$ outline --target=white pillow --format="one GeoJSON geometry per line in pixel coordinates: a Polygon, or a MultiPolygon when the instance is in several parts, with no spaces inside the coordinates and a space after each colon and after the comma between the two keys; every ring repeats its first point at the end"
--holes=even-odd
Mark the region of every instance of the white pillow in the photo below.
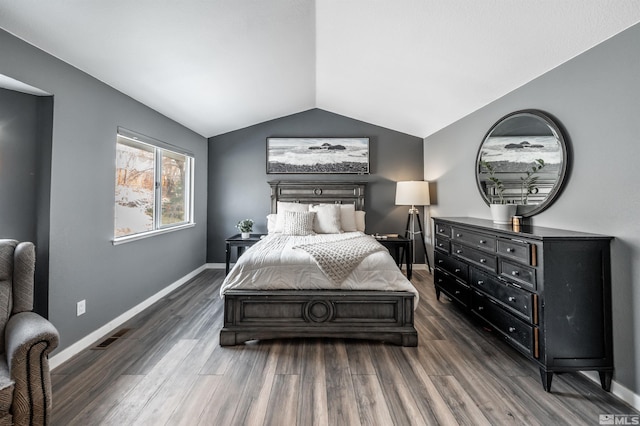
{"type": "Polygon", "coordinates": [[[356,223],[355,218],[355,205],[351,204],[340,204],[341,220],[341,227],[343,232],[353,232],[357,231],[356,223]]]}
{"type": "Polygon", "coordinates": [[[303,236],[315,234],[313,228],[315,212],[304,212],[286,211],[282,213],[285,219],[284,222],[284,228],[283,235],[290,235],[303,236]]]}
{"type": "Polygon", "coordinates": [[[276,226],[277,214],[270,214],[266,216],[267,220],[267,230],[269,234],[275,232],[276,226]]]}
{"type": "Polygon", "coordinates": [[[340,210],[340,205],[336,204],[320,204],[310,206],[309,210],[316,213],[314,221],[314,230],[316,233],[331,234],[341,233],[340,210]]]}
{"type": "Polygon", "coordinates": [[[364,232],[365,232],[365,212],[363,211],[355,211],[355,219],[357,231],[364,232]]]}
{"type": "Polygon", "coordinates": [[[286,211],[309,212],[309,205],[305,204],[289,202],[283,202],[277,201],[277,213],[276,226],[274,232],[278,232],[282,233],[284,230],[284,212],[286,211]]]}

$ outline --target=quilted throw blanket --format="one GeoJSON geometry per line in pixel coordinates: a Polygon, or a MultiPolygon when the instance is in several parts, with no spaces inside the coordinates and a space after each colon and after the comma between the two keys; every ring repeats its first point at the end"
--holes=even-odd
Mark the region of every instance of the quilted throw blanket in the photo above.
{"type": "Polygon", "coordinates": [[[338,241],[318,242],[294,246],[293,249],[300,249],[306,251],[313,259],[321,270],[330,280],[336,284],[342,283],[364,259],[371,254],[386,249],[372,237],[365,235],[338,241]]]}

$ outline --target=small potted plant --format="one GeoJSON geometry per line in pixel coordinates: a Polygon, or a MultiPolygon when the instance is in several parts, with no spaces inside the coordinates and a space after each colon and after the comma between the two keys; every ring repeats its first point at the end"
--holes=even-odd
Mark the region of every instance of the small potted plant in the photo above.
{"type": "Polygon", "coordinates": [[[493,183],[496,195],[498,199],[496,202],[495,196],[491,198],[490,207],[494,224],[507,224],[511,223],[512,217],[516,213],[517,205],[513,204],[506,204],[504,198],[504,192],[505,188],[503,182],[495,176],[495,170],[493,166],[485,161],[481,161],[481,166],[487,169],[489,176],[489,180],[493,183]]]}
{"type": "Polygon", "coordinates": [[[521,201],[523,205],[527,204],[529,195],[533,194],[537,194],[539,190],[538,190],[537,186],[538,176],[533,176],[538,172],[546,165],[543,159],[536,159],[534,165],[532,166],[530,172],[529,170],[525,172],[525,176],[520,177],[521,183],[521,201]]]}
{"type": "Polygon", "coordinates": [[[250,219],[244,219],[240,221],[239,221],[237,225],[236,224],[237,229],[241,232],[241,238],[246,239],[250,238],[251,233],[253,229],[254,220],[250,219]]]}

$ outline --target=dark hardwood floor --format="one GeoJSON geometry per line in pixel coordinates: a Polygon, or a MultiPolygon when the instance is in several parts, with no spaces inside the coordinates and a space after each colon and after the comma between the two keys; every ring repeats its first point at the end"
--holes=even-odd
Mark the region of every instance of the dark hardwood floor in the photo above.
{"type": "Polygon", "coordinates": [[[237,347],[219,347],[218,334],[222,324],[222,302],[218,293],[225,271],[207,270],[121,327],[129,330],[104,349],[88,349],[53,371],[53,425],[346,425],[495,424],[558,425],[599,424],[599,414],[638,414],[633,409],[579,374],[564,374],[553,377],[552,393],[545,393],[540,382],[538,368],[501,341],[493,333],[472,321],[447,300],[436,301],[431,275],[424,271],[415,271],[412,280],[422,296],[415,315],[420,344],[415,348],[398,347],[376,342],[317,339],[284,340],[253,342],[237,347]]]}

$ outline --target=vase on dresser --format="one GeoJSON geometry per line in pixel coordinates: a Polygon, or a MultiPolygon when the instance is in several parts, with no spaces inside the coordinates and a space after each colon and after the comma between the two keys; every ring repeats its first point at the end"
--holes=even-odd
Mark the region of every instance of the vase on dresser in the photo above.
{"type": "Polygon", "coordinates": [[[497,224],[510,224],[513,216],[516,215],[517,205],[513,204],[490,204],[490,206],[493,222],[497,224]]]}

